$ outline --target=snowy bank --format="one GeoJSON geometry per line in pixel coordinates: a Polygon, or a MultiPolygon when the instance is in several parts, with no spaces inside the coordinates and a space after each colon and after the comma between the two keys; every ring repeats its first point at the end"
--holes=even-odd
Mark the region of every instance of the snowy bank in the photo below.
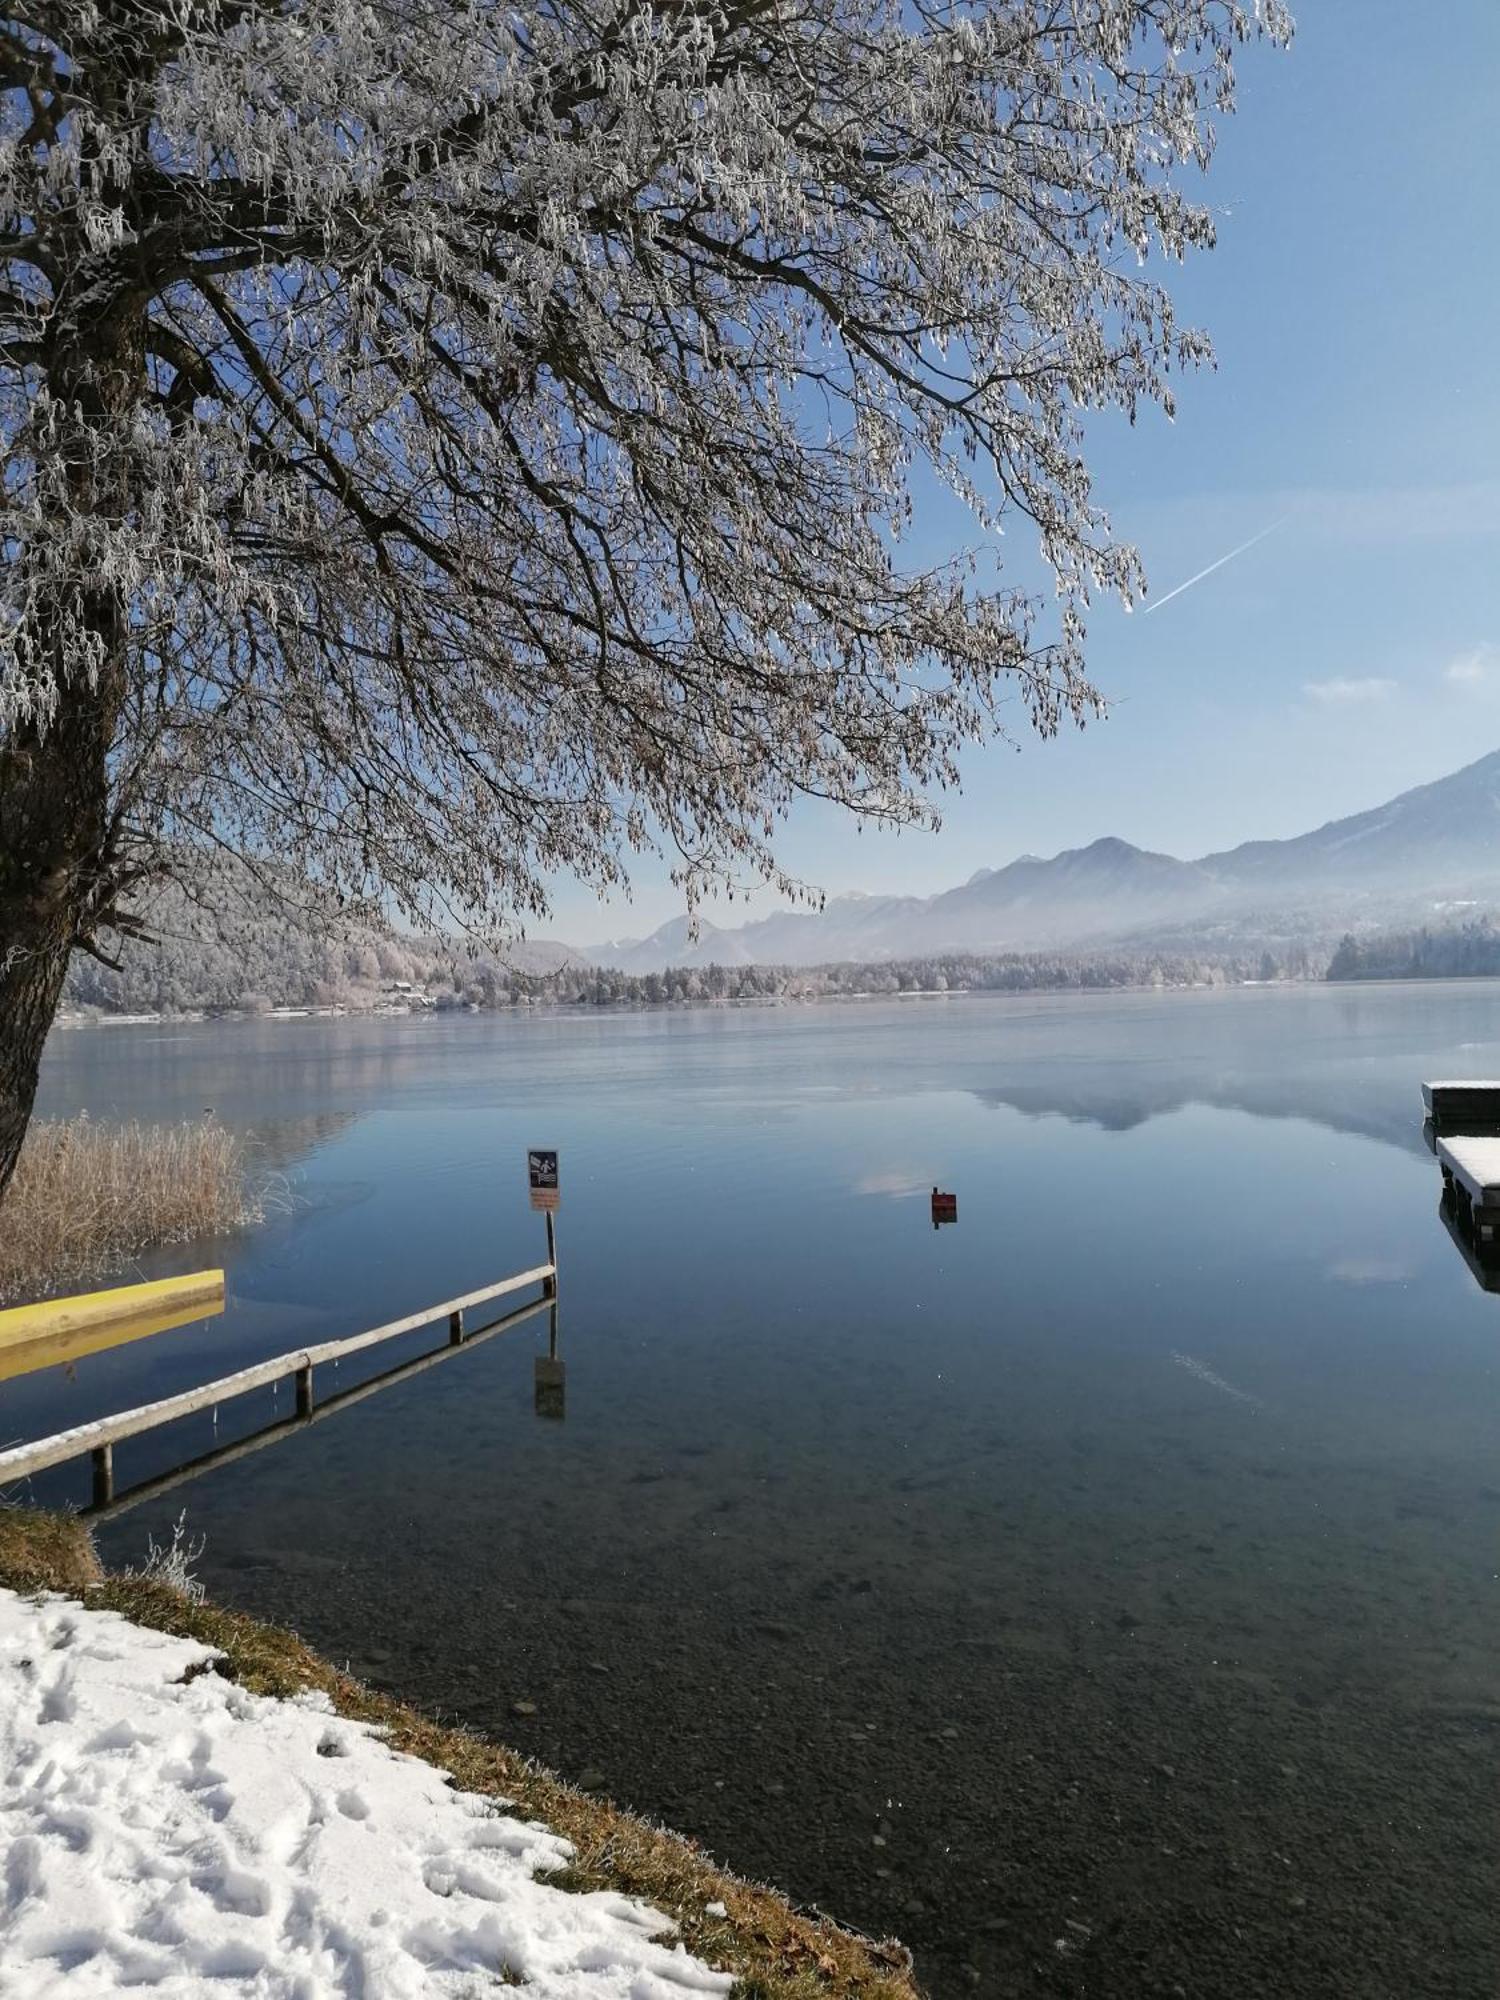
{"type": "Polygon", "coordinates": [[[211,1648],[54,1595],[31,1600],[0,1590],[0,1846],[7,1854],[8,1901],[0,1919],[0,1984],[9,1996],[114,1994],[126,1985],[261,1996],[476,1994],[523,1982],[537,2000],[681,2000],[686,1993],[726,1993],[732,1980],[663,1938],[672,1921],[640,1901],[613,1892],[570,1893],[537,1878],[570,1862],[570,1844],[541,1826],[507,1814],[496,1800],[454,1789],[433,1765],[396,1752],[370,1726],[341,1717],[321,1691],[283,1701],[252,1693],[210,1670],[211,1648]]]}
{"type": "MultiPolygon", "coordinates": [[[[604,1983],[615,1969],[607,1954],[531,1990],[597,1995],[720,1992],[731,1974],[733,2000],[919,2000],[908,1952],[897,1941],[862,1938],[815,1911],[795,1909],[779,1891],[727,1873],[691,1839],[650,1823],[596,1791],[582,1792],[509,1746],[466,1728],[446,1725],[340,1671],[291,1632],[210,1601],[159,1562],[142,1573],[104,1574],[84,1522],[75,1516],[0,1503],[0,1591],[20,1591],[28,1602],[5,1602],[6,1620],[72,1620],[64,1645],[38,1645],[39,1638],[64,1636],[64,1625],[13,1624],[12,1643],[0,1642],[0,1808],[7,1816],[43,1803],[64,1783],[86,1802],[131,1758],[159,1753],[109,1736],[116,1721],[40,1714],[45,1689],[61,1689],[75,1701],[98,1669],[77,1641],[106,1612],[118,1672],[124,1641],[178,1645],[177,1659],[202,1665],[155,1673],[145,1706],[132,1691],[126,1720],[133,1733],[157,1698],[171,1706],[193,1690],[235,1721],[255,1712],[259,1696],[315,1734],[311,1775],[279,1756],[275,1783],[288,1771],[312,1847],[368,1855],[356,1842],[361,1826],[383,1844],[382,1869],[401,1853],[461,1854],[487,1878],[502,1863],[473,1839],[475,1826],[518,1828],[543,1859],[538,1883],[528,1847],[509,1851],[531,1893],[590,1892],[605,1921],[601,1951],[623,1937],[645,1948],[624,1989],[604,1983]],[[380,1770],[406,1770],[411,1815],[382,1788],[379,1816],[345,1758],[317,1752],[334,1739],[368,1748],[380,1770]],[[357,1791],[371,1809],[362,1822],[339,1807],[340,1793],[357,1791]],[[652,1946],[646,1908],[676,1928],[652,1946]],[[684,1984],[713,1966],[708,1989],[684,1984]]],[[[202,1807],[211,1823],[171,1850],[190,1865],[157,1885],[171,1911],[204,1914],[193,1877],[222,1878],[226,1842],[242,1828],[265,1840],[270,1811],[256,1783],[233,1779],[210,1738],[195,1785],[178,1773],[102,1808],[107,1833],[78,1804],[52,1800],[65,1845],[94,1857],[88,1869],[53,1852],[39,1825],[20,1831],[14,1873],[0,1881],[0,1994],[111,1990],[112,1956],[93,1949],[103,1918],[72,1908],[77,1881],[110,1910],[137,1910],[150,1882],[148,1820],[134,1821],[175,1784],[180,1792],[165,1826],[183,1828],[202,1807]],[[99,1858],[133,1836],[141,1871],[113,1889],[99,1858]],[[70,1904],[25,1893],[32,1875],[50,1855],[70,1904]],[[39,1946],[72,1938],[75,1953],[39,1959],[39,1946]],[[24,1987],[16,1983],[21,1947],[31,1954],[24,1987]]],[[[288,1992],[285,1955],[329,1915],[321,1890],[297,1881],[271,1965],[261,1974],[173,1969],[164,1989],[176,1995],[288,1992]]],[[[369,2000],[403,1992],[397,1976],[370,1970],[368,1935],[350,1924],[343,1880],[324,1943],[341,1968],[332,1980],[310,1974],[295,1990],[309,2000],[359,1991],[369,2000]]],[[[420,1869],[424,1920],[495,1938],[517,1906],[474,1895],[475,1876],[454,1880],[443,1903],[420,1869]]],[[[420,1991],[494,1990],[522,1968],[439,1972],[403,1945],[423,1974],[420,1991]]],[[[176,1725],[187,1748],[160,1760],[194,1770],[200,1724],[176,1725]]],[[[145,1966],[171,1956],[172,1943],[138,1935],[145,1966]]],[[[417,1931],[408,1913],[376,1945],[417,1931]]],[[[261,1880],[262,1863],[229,1859],[226,1866],[261,1880]]],[[[263,1934],[271,1909],[239,1912],[263,1934]]],[[[285,1866],[265,1894],[289,1896],[285,1866]]],[[[0,1861],[13,1824],[0,1821],[0,1861]]]]}

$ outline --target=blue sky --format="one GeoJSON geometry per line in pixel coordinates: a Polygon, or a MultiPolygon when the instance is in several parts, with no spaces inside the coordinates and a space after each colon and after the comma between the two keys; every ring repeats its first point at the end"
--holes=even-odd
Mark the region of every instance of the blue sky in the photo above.
{"type": "MultiPolygon", "coordinates": [[[[824,888],[932,892],[1026,851],[1047,854],[1109,833],[1188,857],[1253,837],[1290,835],[1455,769],[1500,744],[1500,143],[1500,0],[1450,0],[1430,11],[1404,0],[1300,0],[1292,51],[1248,50],[1240,68],[1239,114],[1224,123],[1206,194],[1219,218],[1219,246],[1174,279],[1180,317],[1211,330],[1219,367],[1179,380],[1177,423],[1101,424],[1091,452],[1100,499],[1146,559],[1152,602],[1276,520],[1283,524],[1250,550],[1146,617],[1100,603],[1090,624],[1089,669],[1114,704],[1108,720],[1043,744],[1017,723],[1015,743],[974,750],[937,834],[861,832],[827,808],[800,807],[780,839],[787,864],[824,888]]],[[[551,934],[582,940],[647,930],[681,910],[663,868],[641,863],[633,903],[601,907],[592,893],[560,880],[551,934]]],[[[730,923],[747,914],[740,902],[711,914],[730,923]]],[[[921,555],[944,552],[936,521],[921,555]]]]}

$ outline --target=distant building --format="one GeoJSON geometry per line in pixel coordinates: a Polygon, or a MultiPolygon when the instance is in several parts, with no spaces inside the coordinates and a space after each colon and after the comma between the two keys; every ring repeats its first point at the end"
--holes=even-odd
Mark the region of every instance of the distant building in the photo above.
{"type": "Polygon", "coordinates": [[[436,1004],[430,996],[410,980],[396,980],[390,982],[384,987],[385,1003],[382,1011],[417,1010],[433,1009],[436,1004]]]}

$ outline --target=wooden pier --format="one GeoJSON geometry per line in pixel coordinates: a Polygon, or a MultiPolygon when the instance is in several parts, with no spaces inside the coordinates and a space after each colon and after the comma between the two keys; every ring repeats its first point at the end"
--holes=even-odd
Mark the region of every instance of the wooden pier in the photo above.
{"type": "Polygon", "coordinates": [[[1467,1080],[1441,1080],[1422,1083],[1422,1095],[1425,1114],[1436,1132],[1500,1132],[1500,1080],[1471,1079],[1467,1080]]]}
{"type": "Polygon", "coordinates": [[[1436,1151],[1446,1188],[1467,1204],[1476,1240],[1482,1246],[1500,1243],[1500,1136],[1453,1136],[1436,1140],[1436,1151]]]}
{"type": "MultiPolygon", "coordinates": [[[[478,1290],[422,1310],[363,1333],[290,1351],[176,1395],[0,1451],[0,1486],[87,1455],[93,1463],[93,1510],[109,1508],[115,1499],[114,1446],[119,1443],[290,1377],[294,1384],[296,1417],[289,1424],[309,1424],[315,1417],[314,1368],[349,1357],[398,1337],[446,1321],[448,1339],[438,1356],[446,1356],[454,1348],[557,1304],[557,1268],[552,1230],[548,1227],[549,1261],[478,1290]],[[540,1297],[498,1323],[470,1330],[465,1317],[482,1306],[534,1285],[541,1287],[540,1297]]],[[[392,1376],[414,1370],[438,1357],[429,1356],[390,1372],[392,1376]]],[[[216,1463],[240,1449],[232,1446],[210,1456],[216,1463]]],[[[358,1389],[345,1392],[338,1401],[352,1400],[362,1392],[358,1389]]],[[[208,1469],[200,1460],[193,1470],[208,1469]]],[[[162,1482],[147,1482],[158,1491],[162,1482]]]]}

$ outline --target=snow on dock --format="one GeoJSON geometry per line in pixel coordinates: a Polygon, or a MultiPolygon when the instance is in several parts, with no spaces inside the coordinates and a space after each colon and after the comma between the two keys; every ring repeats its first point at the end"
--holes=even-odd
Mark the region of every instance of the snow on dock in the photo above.
{"type": "Polygon", "coordinates": [[[1436,1151],[1446,1187],[1460,1191],[1470,1204],[1475,1231],[1483,1242],[1490,1242],[1500,1230],[1500,1137],[1454,1136],[1437,1140],[1436,1151]]]}
{"type": "Polygon", "coordinates": [[[0,1849],[7,1857],[0,1944],[6,2000],[88,1999],[130,1987],[275,2000],[346,1991],[395,2000],[488,1993],[519,1983],[534,2000],[684,2000],[684,1994],[727,1993],[732,1979],[659,1938],[673,1927],[663,1914],[618,1893],[572,1894],[535,1879],[572,1858],[568,1843],[542,1826],[507,1816],[496,1801],[451,1789],[442,1770],[391,1750],[374,1730],[338,1716],[321,1694],[286,1702],[256,1695],[207,1670],[213,1651],[56,1596],[30,1600],[0,1589],[0,1849]]]}

